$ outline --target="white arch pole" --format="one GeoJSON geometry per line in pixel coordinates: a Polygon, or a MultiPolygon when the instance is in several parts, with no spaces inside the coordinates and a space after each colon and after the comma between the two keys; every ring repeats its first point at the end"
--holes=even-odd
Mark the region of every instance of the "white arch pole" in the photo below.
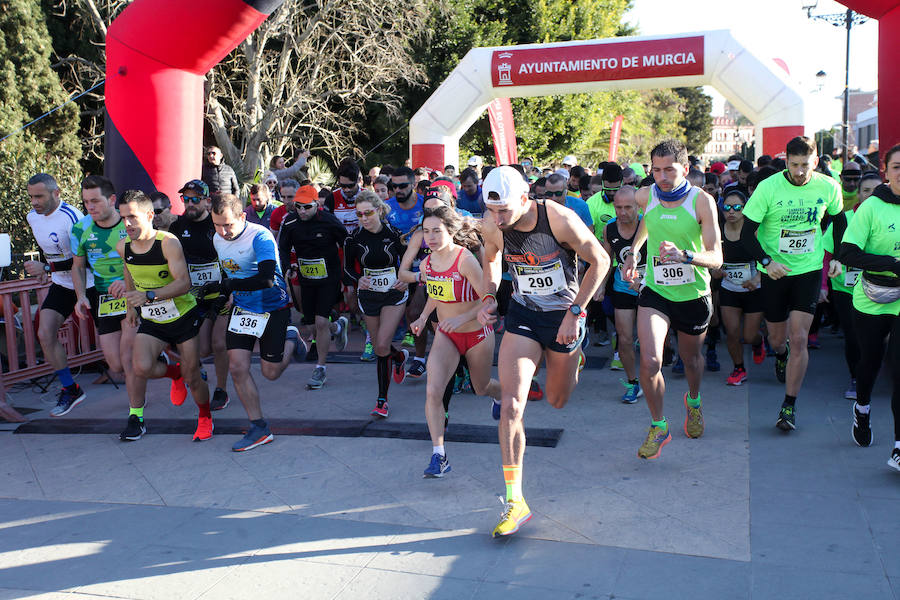
{"type": "Polygon", "coordinates": [[[413,165],[441,169],[447,164],[459,165],[458,143],[461,136],[479,117],[493,98],[536,96],[609,90],[661,88],[712,85],[756,125],[757,153],[774,155],[783,151],[787,140],[804,133],[804,104],[802,96],[773,61],[761,59],[750,52],[726,30],[675,35],[622,37],[600,40],[471,49],[410,121],[410,153],[413,165]]]}

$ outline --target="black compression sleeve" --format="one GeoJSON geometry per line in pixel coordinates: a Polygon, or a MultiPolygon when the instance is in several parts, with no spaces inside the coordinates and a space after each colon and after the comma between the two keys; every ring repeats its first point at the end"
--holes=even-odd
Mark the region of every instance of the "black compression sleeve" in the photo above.
{"type": "Polygon", "coordinates": [[[74,259],[70,258],[62,261],[49,262],[50,267],[52,272],[58,272],[71,271],[73,264],[73,260],[74,259]]]}
{"type": "Polygon", "coordinates": [[[900,259],[891,256],[866,253],[856,245],[848,242],[843,242],[840,247],[840,253],[838,260],[848,266],[854,267],[870,271],[888,271],[892,272],[896,275],[900,276],[900,259]]]}
{"type": "Polygon", "coordinates": [[[760,224],[744,216],[744,222],[742,227],[740,241],[744,248],[755,260],[760,261],[768,256],[762,248],[756,234],[760,224]]]}
{"type": "Polygon", "coordinates": [[[835,250],[835,254],[839,254],[842,239],[846,230],[848,224],[846,214],[843,212],[833,217],[832,224],[832,235],[833,247],[835,250]]]}
{"type": "Polygon", "coordinates": [[[344,239],[343,266],[343,283],[348,286],[357,286],[359,275],[356,271],[357,245],[352,237],[348,237],[344,239]]]}
{"type": "Polygon", "coordinates": [[[272,260],[266,260],[258,262],[258,270],[257,274],[250,277],[241,279],[229,278],[226,285],[229,290],[236,291],[255,291],[273,287],[275,283],[276,261],[272,260]]]}

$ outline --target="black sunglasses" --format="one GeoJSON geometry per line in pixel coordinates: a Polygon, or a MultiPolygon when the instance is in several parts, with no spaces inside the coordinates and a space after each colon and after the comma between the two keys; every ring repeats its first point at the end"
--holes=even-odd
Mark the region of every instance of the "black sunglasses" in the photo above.
{"type": "Polygon", "coordinates": [[[722,208],[724,212],[728,212],[732,210],[739,212],[741,211],[744,205],[742,204],[723,204],[722,208]]]}
{"type": "Polygon", "coordinates": [[[340,183],[337,185],[343,189],[353,189],[353,188],[357,187],[357,183],[349,183],[351,184],[344,183],[340,183]]]}
{"type": "Polygon", "coordinates": [[[184,203],[200,204],[206,198],[200,197],[189,197],[182,195],[181,197],[184,203]]]}
{"type": "Polygon", "coordinates": [[[560,190],[556,191],[545,191],[545,196],[548,197],[561,197],[565,195],[565,191],[563,190],[560,190]]]}

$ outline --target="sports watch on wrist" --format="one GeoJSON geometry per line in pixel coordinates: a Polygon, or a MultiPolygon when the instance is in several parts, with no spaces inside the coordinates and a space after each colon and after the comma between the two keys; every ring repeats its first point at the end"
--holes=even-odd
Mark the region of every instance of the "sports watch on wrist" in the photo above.
{"type": "Polygon", "coordinates": [[[155,300],[156,296],[155,292],[151,290],[145,292],[145,296],[146,296],[148,302],[152,302],[155,300]]]}
{"type": "Polygon", "coordinates": [[[692,263],[694,257],[693,252],[692,252],[688,250],[683,250],[682,253],[684,262],[687,263],[692,263]]]}
{"type": "Polygon", "coordinates": [[[577,317],[580,317],[585,316],[584,312],[580,306],[576,304],[572,304],[569,308],[569,312],[570,312],[577,317]]]}
{"type": "Polygon", "coordinates": [[[769,256],[765,257],[759,261],[761,265],[765,268],[766,267],[773,261],[772,260],[769,256]]]}
{"type": "Polygon", "coordinates": [[[43,268],[46,273],[52,273],[52,268],[50,264],[44,264],[44,266],[43,268]]]}

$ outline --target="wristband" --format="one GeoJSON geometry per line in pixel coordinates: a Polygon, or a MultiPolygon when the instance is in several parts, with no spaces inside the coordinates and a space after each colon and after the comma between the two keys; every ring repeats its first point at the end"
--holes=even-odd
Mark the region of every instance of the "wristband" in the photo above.
{"type": "Polygon", "coordinates": [[[487,298],[492,298],[496,304],[497,302],[496,294],[492,293],[488,293],[484,295],[483,295],[481,299],[482,303],[484,303],[487,298]]]}

